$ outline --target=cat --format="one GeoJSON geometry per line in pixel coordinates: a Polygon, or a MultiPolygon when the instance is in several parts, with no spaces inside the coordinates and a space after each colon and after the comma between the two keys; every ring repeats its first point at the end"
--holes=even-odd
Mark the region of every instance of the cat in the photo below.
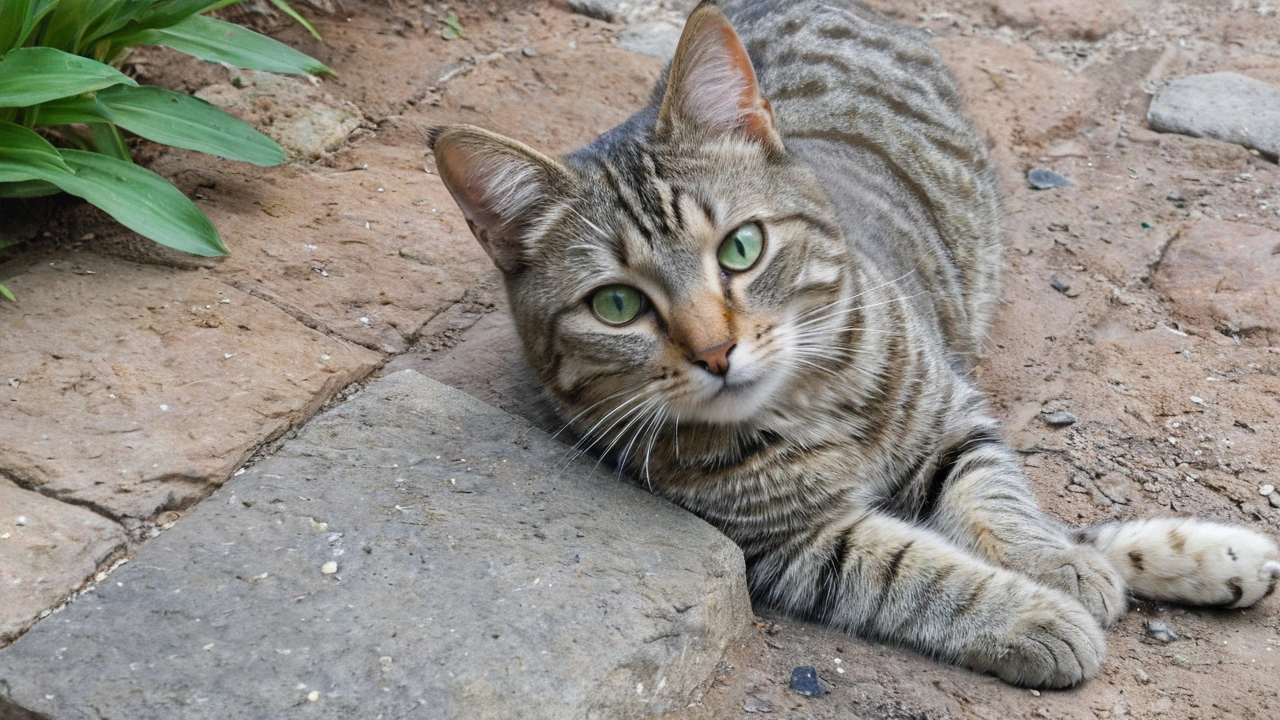
{"type": "Polygon", "coordinates": [[[997,181],[983,138],[966,117],[955,79],[923,38],[856,4],[815,0],[732,0],[702,3],[690,14],[674,57],[645,108],[587,146],[559,159],[471,125],[434,127],[427,132],[438,170],[475,236],[504,275],[519,336],[532,370],[582,448],[619,465],[640,483],[706,519],[741,546],[756,606],[924,653],[1034,689],[1073,686],[1097,673],[1105,653],[1104,630],[1125,611],[1128,593],[1159,601],[1237,608],[1251,606],[1271,592],[1280,573],[1280,551],[1274,541],[1247,529],[1190,519],[1149,519],[1070,530],[1042,512],[971,375],[999,290],[1003,231],[997,181]]]}

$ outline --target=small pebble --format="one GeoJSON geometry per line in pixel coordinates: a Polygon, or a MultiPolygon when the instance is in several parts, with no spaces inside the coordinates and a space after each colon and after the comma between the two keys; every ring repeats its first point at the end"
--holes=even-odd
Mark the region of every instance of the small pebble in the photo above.
{"type": "Polygon", "coordinates": [[[1053,279],[1050,284],[1053,289],[1061,293],[1066,293],[1070,290],[1070,286],[1068,284],[1064,283],[1057,279],[1053,279]]]}
{"type": "Polygon", "coordinates": [[[334,561],[328,561],[322,565],[321,570],[322,574],[327,575],[331,575],[336,573],[338,569],[338,564],[334,561]]]}
{"type": "Polygon", "coordinates": [[[1258,491],[1260,495],[1267,496],[1271,495],[1275,491],[1275,487],[1270,484],[1266,484],[1259,487],[1258,491]]]}
{"type": "Polygon", "coordinates": [[[526,46],[521,51],[524,56],[532,58],[538,55],[536,49],[530,46],[526,46]]]}
{"type": "Polygon", "coordinates": [[[1274,492],[1268,496],[1268,501],[1271,506],[1275,508],[1280,508],[1280,493],[1274,493],[1274,492]]]}
{"type": "Polygon", "coordinates": [[[789,684],[790,688],[799,694],[811,697],[816,697],[822,694],[815,667],[809,666],[800,666],[793,669],[789,684]]]}
{"type": "Polygon", "coordinates": [[[320,691],[313,690],[307,694],[307,700],[310,702],[315,703],[319,701],[321,696],[320,691]]]}
{"type": "Polygon", "coordinates": [[[1135,678],[1142,684],[1150,684],[1150,678],[1146,672],[1141,668],[1137,668],[1134,673],[1135,678]]]}
{"type": "Polygon", "coordinates": [[[1073,185],[1070,181],[1062,175],[1054,171],[1042,168],[1033,168],[1027,172],[1027,180],[1032,188],[1038,190],[1043,190],[1058,187],[1067,187],[1073,185]]]}
{"type": "Polygon", "coordinates": [[[1192,403],[1203,405],[1205,404],[1205,399],[1193,395],[1189,398],[1192,403]]]}
{"type": "Polygon", "coordinates": [[[1170,624],[1166,620],[1152,619],[1144,622],[1144,627],[1147,635],[1163,644],[1167,644],[1176,641],[1179,637],[1170,624]]]}
{"type": "Polygon", "coordinates": [[[1053,426],[1068,426],[1077,422],[1078,418],[1069,412],[1063,411],[1042,414],[1042,418],[1046,424],[1053,426]]]}

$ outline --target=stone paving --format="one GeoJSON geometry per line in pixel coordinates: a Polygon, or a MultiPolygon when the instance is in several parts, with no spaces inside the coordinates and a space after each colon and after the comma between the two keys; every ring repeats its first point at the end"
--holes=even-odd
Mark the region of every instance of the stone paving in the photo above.
{"type": "Polygon", "coordinates": [[[641,102],[660,62],[601,42],[617,28],[560,10],[556,22],[498,26],[512,17],[467,17],[502,29],[515,51],[469,38],[444,47],[425,22],[420,36],[395,33],[382,6],[319,21],[324,45],[297,33],[287,38],[335,69],[338,78],[319,84],[245,73],[218,81],[208,68],[170,55],[140,56],[138,70],[160,84],[214,78],[200,93],[259,125],[305,163],[255,170],[186,151],[165,148],[147,162],[199,203],[233,249],[230,257],[213,260],[178,255],[124,231],[90,208],[56,204],[47,226],[58,236],[0,265],[0,276],[20,301],[3,305],[0,456],[0,647],[0,701],[0,717],[226,717],[258,698],[282,709],[315,702],[318,716],[343,717],[378,706],[393,716],[412,706],[511,709],[515,691],[542,687],[541,717],[644,715],[675,710],[708,681],[750,616],[739,552],[708,526],[662,502],[575,465],[553,480],[582,486],[558,500],[537,487],[566,450],[544,438],[488,455],[455,434],[441,455],[487,457],[491,468],[444,479],[482,485],[502,479],[515,490],[434,495],[425,484],[407,499],[378,459],[406,453],[429,431],[411,407],[462,412],[456,427],[487,433],[537,434],[525,424],[409,373],[359,386],[406,349],[435,341],[434,331],[462,313],[486,314],[496,272],[453,211],[451,198],[432,175],[419,127],[428,122],[474,121],[477,106],[540,137],[543,147],[566,149],[589,138],[580,128],[612,125],[641,102]],[[504,90],[559,76],[567,64],[602,55],[611,60],[602,76],[628,88],[624,97],[594,98],[590,88],[557,86],[521,97],[504,90]],[[515,120],[505,106],[548,117],[568,104],[576,130],[515,120]],[[406,632],[420,615],[467,633],[465,639],[406,632]],[[527,615],[523,599],[502,609],[503,600],[538,596],[541,611],[527,615]],[[319,558],[349,548],[330,577],[319,558]],[[623,505],[645,509],[629,535],[623,505]],[[449,555],[459,543],[488,559],[449,555]],[[575,678],[589,678],[576,695],[563,689],[575,678]],[[200,666],[172,665],[175,652],[200,666]],[[306,625],[323,617],[346,625],[306,625]],[[218,607],[242,609],[228,621],[218,607]],[[288,481],[269,477],[287,465],[288,481]]]}

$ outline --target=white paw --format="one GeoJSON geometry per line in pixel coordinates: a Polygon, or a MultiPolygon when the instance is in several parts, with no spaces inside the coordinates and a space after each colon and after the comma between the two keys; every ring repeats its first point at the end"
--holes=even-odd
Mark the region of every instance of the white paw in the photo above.
{"type": "Polygon", "coordinates": [[[1123,523],[1102,529],[1095,540],[1121,572],[1135,594],[1151,599],[1191,604],[1238,608],[1251,606],[1272,592],[1280,575],[1280,549],[1272,539],[1245,528],[1190,519],[1162,518],[1123,523]]]}

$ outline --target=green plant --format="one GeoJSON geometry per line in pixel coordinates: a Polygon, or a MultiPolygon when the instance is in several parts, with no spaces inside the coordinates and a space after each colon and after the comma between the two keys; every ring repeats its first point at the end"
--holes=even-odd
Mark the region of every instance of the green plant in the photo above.
{"type": "MultiPolygon", "coordinates": [[[[160,176],[133,164],[121,129],[153,141],[264,166],[281,164],[286,154],[276,143],[234,116],[191,96],[139,84],[118,70],[132,46],[162,45],[196,57],[242,68],[290,74],[328,74],[321,62],[274,40],[202,13],[240,0],[0,0],[0,198],[31,197],[64,192],[84,198],[139,234],[176,249],[203,256],[227,254],[218,232],[194,203],[160,176]]],[[[0,296],[13,299],[8,290],[0,286],[0,296]]]]}

